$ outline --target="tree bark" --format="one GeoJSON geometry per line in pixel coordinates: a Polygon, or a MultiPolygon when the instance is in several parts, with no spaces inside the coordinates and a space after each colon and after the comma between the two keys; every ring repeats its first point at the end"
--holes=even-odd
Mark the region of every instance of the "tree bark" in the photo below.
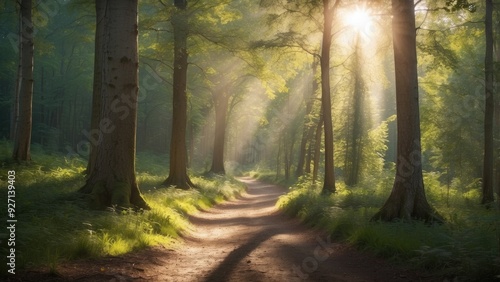
{"type": "Polygon", "coordinates": [[[323,120],[323,112],[321,109],[320,112],[318,122],[316,127],[315,136],[314,148],[313,167],[313,176],[312,181],[313,185],[316,182],[319,170],[320,154],[321,148],[322,128],[324,123],[323,120]]]}
{"type": "Polygon", "coordinates": [[[170,162],[169,175],[163,183],[166,186],[173,186],[183,189],[188,189],[195,186],[191,181],[187,173],[187,152],[186,139],[187,117],[187,79],[188,57],[187,47],[188,25],[188,20],[186,11],[187,5],[187,0],[175,0],[176,10],[173,15],[171,21],[174,33],[174,61],[173,84],[173,107],[172,130],[170,149],[170,162]]]}
{"type": "Polygon", "coordinates": [[[214,103],[215,115],[215,134],[214,139],[212,160],[212,164],[210,172],[217,174],[225,174],[224,161],[224,154],[225,142],[226,128],[228,108],[230,95],[227,93],[228,89],[227,90],[223,85],[222,89],[216,89],[212,95],[214,103]]]}
{"type": "Polygon", "coordinates": [[[393,26],[393,39],[395,66],[396,82],[397,124],[398,133],[396,171],[395,181],[391,194],[379,212],[373,216],[372,220],[391,221],[395,219],[402,219],[406,220],[415,219],[429,221],[442,221],[428,203],[425,194],[422,171],[421,146],[418,93],[418,80],[416,46],[416,34],[414,8],[414,0],[392,0],[393,26]]]}
{"type": "Polygon", "coordinates": [[[14,101],[11,114],[10,133],[10,139],[13,143],[16,138],[16,132],[18,124],[19,118],[19,101],[22,79],[22,53],[23,55],[22,49],[23,27],[23,23],[20,6],[18,12],[18,17],[19,21],[18,26],[19,45],[18,46],[18,63],[17,72],[16,85],[13,100],[14,101]]]}
{"type": "Polygon", "coordinates": [[[19,93],[19,113],[18,120],[15,131],[14,148],[12,156],[14,160],[26,162],[31,160],[30,149],[32,129],[32,110],[33,88],[34,45],[33,38],[32,7],[32,0],[22,0],[20,4],[21,28],[20,48],[19,52],[22,52],[21,57],[21,79],[19,93]]]}
{"type": "Polygon", "coordinates": [[[101,62],[102,72],[100,94],[101,102],[99,120],[99,128],[102,133],[102,138],[97,149],[96,161],[85,185],[80,191],[90,195],[93,207],[100,208],[115,206],[119,208],[127,208],[131,207],[147,209],[148,205],[143,198],[136,181],[135,170],[136,137],[138,90],[138,49],[137,0],[108,0],[103,2],[105,7],[104,26],[103,53],[106,59],[101,62]]]}
{"type": "MultiPolygon", "coordinates": [[[[323,0],[323,5],[324,25],[322,47],[320,64],[321,68],[322,109],[323,115],[325,142],[325,166],[324,181],[322,191],[323,194],[328,194],[336,192],[334,169],[334,148],[332,116],[331,106],[330,83],[330,51],[332,38],[332,34],[331,34],[334,10],[335,6],[330,7],[330,0],[323,0]]],[[[337,5],[339,1],[335,0],[335,5],[337,5]]]]}
{"type": "Polygon", "coordinates": [[[485,64],[485,99],[484,140],[484,144],[482,194],[481,204],[482,204],[488,207],[494,202],[494,146],[493,129],[494,117],[494,73],[493,50],[493,4],[492,0],[486,0],[485,33],[486,41],[485,64]]]}
{"type": "Polygon", "coordinates": [[[102,84],[101,80],[102,76],[102,62],[104,59],[103,46],[104,40],[104,33],[105,1],[99,0],[95,0],[96,19],[95,42],[94,65],[93,90],[90,131],[87,137],[89,142],[89,157],[86,172],[88,176],[92,170],[93,171],[97,156],[97,147],[102,137],[102,133],[99,128],[101,100],[101,88],[102,84]]]}
{"type": "MultiPolygon", "coordinates": [[[[495,165],[496,167],[496,177],[495,184],[497,196],[497,203],[499,210],[500,208],[500,141],[497,141],[496,163],[495,165]]],[[[498,101],[497,100],[495,107],[495,125],[497,137],[497,140],[500,140],[500,102],[498,101]]]]}

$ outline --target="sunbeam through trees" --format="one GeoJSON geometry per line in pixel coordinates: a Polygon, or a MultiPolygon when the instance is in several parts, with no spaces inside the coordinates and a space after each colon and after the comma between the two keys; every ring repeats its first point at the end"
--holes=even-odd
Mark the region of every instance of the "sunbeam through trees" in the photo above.
{"type": "MultiPolygon", "coordinates": [[[[185,281],[246,279],[258,281],[300,279],[341,279],[333,264],[344,250],[354,262],[352,245],[416,268],[408,277],[428,277],[458,281],[493,281],[500,276],[500,4],[494,1],[440,0],[323,0],[319,1],[253,0],[9,0],[0,3],[0,189],[8,198],[0,210],[10,227],[2,236],[0,251],[7,261],[0,270],[9,282],[32,278],[31,270],[48,268],[49,272],[70,280],[78,274],[59,273],[81,258],[89,258],[94,266],[107,255],[130,259],[137,252],[158,251],[167,263],[191,243],[183,256],[204,248],[217,252],[217,226],[236,232],[229,224],[245,227],[233,235],[240,243],[226,243],[233,248],[196,262],[184,271],[167,268],[185,281]],[[315,244],[293,242],[301,238],[286,232],[309,232],[285,221],[294,216],[333,239],[328,255],[315,252],[315,244]],[[209,233],[205,242],[183,242],[199,227],[209,233]],[[261,246],[278,258],[275,265],[263,258],[261,246]],[[216,205],[224,220],[213,214],[196,217],[216,205]],[[182,245],[170,255],[154,246],[169,248],[174,244],[182,245]],[[24,274],[18,278],[10,277],[15,270],[24,274]],[[239,216],[226,214],[224,206],[239,216]],[[283,231],[267,226],[277,224],[283,231]]],[[[154,267],[143,272],[153,277],[169,276],[154,267]]],[[[366,277],[350,268],[347,282],[366,277]]],[[[102,267],[97,273],[119,279],[102,267]]],[[[371,267],[365,257],[360,265],[371,267]]],[[[135,280],[137,273],[125,272],[135,280]]]]}

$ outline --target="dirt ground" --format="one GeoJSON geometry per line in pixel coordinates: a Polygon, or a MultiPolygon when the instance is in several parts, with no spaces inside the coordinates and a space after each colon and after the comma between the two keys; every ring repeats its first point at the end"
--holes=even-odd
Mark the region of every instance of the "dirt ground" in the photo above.
{"type": "Polygon", "coordinates": [[[54,277],[41,270],[27,272],[10,281],[248,281],[403,281],[441,281],[443,280],[393,265],[368,253],[358,251],[342,243],[334,242],[327,236],[319,231],[309,229],[295,220],[279,213],[274,206],[279,196],[285,193],[284,188],[259,182],[248,178],[241,178],[248,188],[246,193],[236,200],[224,203],[192,217],[195,228],[179,245],[172,249],[156,247],[118,257],[108,257],[97,260],[80,260],[61,265],[58,269],[60,276],[54,277]]]}

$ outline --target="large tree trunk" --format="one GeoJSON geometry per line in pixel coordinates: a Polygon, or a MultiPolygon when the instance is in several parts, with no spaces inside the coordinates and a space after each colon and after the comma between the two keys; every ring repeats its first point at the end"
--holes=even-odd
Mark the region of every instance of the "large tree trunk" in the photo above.
{"type": "Polygon", "coordinates": [[[484,131],[485,136],[484,143],[483,182],[482,180],[482,197],[481,204],[486,205],[488,208],[494,201],[494,141],[493,134],[494,112],[494,73],[493,50],[493,5],[492,0],[486,0],[485,32],[486,40],[485,65],[485,108],[484,131]]]}
{"type": "Polygon", "coordinates": [[[396,172],[395,182],[390,196],[381,209],[371,220],[377,220],[390,221],[396,219],[416,219],[428,221],[440,220],[426,199],[423,181],[422,169],[421,146],[418,93],[417,59],[416,52],[416,34],[414,8],[414,0],[392,0],[393,26],[393,36],[396,82],[397,124],[398,134],[396,172]]]}
{"type": "Polygon", "coordinates": [[[86,136],[89,142],[90,150],[86,173],[87,175],[93,171],[97,156],[97,148],[102,137],[102,133],[99,128],[100,119],[101,89],[102,84],[101,80],[102,76],[102,62],[104,58],[103,48],[104,38],[104,31],[105,1],[99,0],[95,0],[96,19],[95,42],[94,67],[93,88],[90,130],[86,136]]]}
{"type": "MultiPolygon", "coordinates": [[[[494,189],[497,194],[497,205],[500,210],[500,96],[498,92],[498,88],[494,88],[493,90],[495,97],[494,116],[494,139],[497,141],[494,145],[496,149],[495,174],[494,189]]],[[[494,28],[492,29],[497,31],[493,34],[494,44],[494,50],[495,60],[494,65],[495,81],[500,81],[500,69],[497,67],[500,63],[500,37],[498,33],[500,32],[500,21],[496,21],[496,29],[494,28]]],[[[493,7],[496,12],[495,16],[499,15],[500,5],[495,6],[495,4],[493,7]]]]}
{"type": "Polygon", "coordinates": [[[224,161],[224,152],[225,142],[226,128],[229,99],[230,95],[226,92],[229,91],[224,87],[221,89],[215,90],[218,91],[212,94],[214,103],[215,115],[215,134],[214,139],[212,160],[212,164],[210,172],[218,174],[225,174],[224,161]]]}
{"type": "MultiPolygon", "coordinates": [[[[496,163],[496,177],[495,184],[497,196],[497,204],[500,210],[500,141],[497,141],[496,163]]],[[[497,101],[495,107],[495,127],[497,136],[497,140],[500,140],[500,101],[497,101]]]]}
{"type": "Polygon", "coordinates": [[[95,208],[101,208],[115,206],[121,208],[133,207],[138,208],[149,208],[141,195],[136,181],[135,170],[136,137],[138,90],[138,52],[137,0],[105,0],[104,32],[107,36],[104,40],[102,53],[107,57],[102,62],[100,122],[100,129],[102,137],[97,148],[97,154],[95,163],[86,184],[80,191],[89,194],[95,208]]]}
{"type": "Polygon", "coordinates": [[[187,79],[188,57],[187,49],[188,21],[186,10],[187,4],[187,0],[176,0],[175,5],[177,9],[173,15],[171,21],[174,32],[174,62],[173,85],[173,107],[172,130],[170,149],[170,161],[169,176],[162,184],[166,186],[173,186],[183,189],[188,189],[195,186],[191,181],[187,173],[187,154],[186,139],[187,117],[187,79]]]}
{"type": "MultiPolygon", "coordinates": [[[[334,9],[330,4],[330,0],[323,0],[324,25],[322,47],[320,64],[321,68],[322,105],[325,140],[325,166],[324,181],[322,191],[325,194],[333,193],[336,191],[334,169],[334,147],[331,103],[330,86],[330,51],[332,38],[332,34],[331,34],[334,9]]],[[[335,0],[335,6],[339,2],[335,0]]]]}
{"type": "Polygon", "coordinates": [[[19,92],[19,112],[18,121],[16,125],[14,142],[13,159],[19,162],[22,161],[31,161],[30,150],[32,127],[32,107],[33,85],[34,46],[33,39],[32,6],[32,0],[21,0],[20,15],[22,19],[20,44],[21,60],[21,80],[19,92]]]}

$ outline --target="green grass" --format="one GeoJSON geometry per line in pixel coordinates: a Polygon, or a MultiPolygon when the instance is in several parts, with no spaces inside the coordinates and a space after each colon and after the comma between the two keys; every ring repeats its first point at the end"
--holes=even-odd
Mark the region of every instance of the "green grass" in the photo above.
{"type": "Polygon", "coordinates": [[[301,179],[291,188],[289,193],[281,197],[276,205],[289,215],[300,218],[306,224],[320,228],[330,233],[333,237],[397,262],[436,272],[440,275],[460,278],[466,281],[499,281],[500,269],[500,213],[496,210],[487,211],[479,205],[479,187],[472,185],[460,187],[450,187],[449,194],[447,187],[443,187],[437,180],[437,175],[426,173],[426,190],[429,200],[446,219],[446,224],[429,226],[421,222],[396,222],[390,223],[370,222],[370,219],[382,205],[390,193],[392,173],[387,172],[377,181],[369,180],[356,187],[348,188],[339,180],[337,184],[337,193],[327,197],[319,195],[321,184],[314,186],[309,184],[309,179],[301,179]]]}
{"type": "Polygon", "coordinates": [[[292,170],[290,178],[286,179],[284,175],[276,176],[276,172],[274,170],[266,169],[259,167],[255,168],[252,168],[242,171],[241,174],[262,181],[266,182],[273,183],[284,186],[291,186],[297,182],[297,178],[294,176],[294,172],[292,170]]]}
{"type": "MultiPolygon", "coordinates": [[[[8,157],[10,153],[8,142],[0,141],[0,165],[0,194],[7,195],[7,173],[10,169],[16,171],[16,244],[16,270],[45,265],[56,271],[57,265],[64,261],[82,258],[94,258],[109,255],[118,255],[155,245],[175,245],[180,234],[190,229],[188,215],[207,208],[215,204],[235,196],[244,190],[244,186],[230,177],[207,177],[195,176],[191,179],[201,188],[187,191],[170,188],[161,188],[157,186],[166,178],[168,171],[165,167],[165,157],[148,154],[138,154],[137,179],[146,200],[151,207],[150,211],[135,212],[131,210],[119,211],[98,211],[88,209],[86,204],[76,192],[84,183],[85,178],[83,174],[87,161],[77,158],[67,159],[63,155],[49,154],[36,147],[32,153],[33,160],[29,165],[12,163],[8,157]]],[[[7,253],[5,241],[8,235],[5,228],[0,233],[1,244],[0,251],[3,255],[7,253]]],[[[7,213],[7,205],[3,203],[0,207],[0,213],[5,223],[7,213]]],[[[2,263],[0,271],[6,274],[6,263],[2,263]]]]}

